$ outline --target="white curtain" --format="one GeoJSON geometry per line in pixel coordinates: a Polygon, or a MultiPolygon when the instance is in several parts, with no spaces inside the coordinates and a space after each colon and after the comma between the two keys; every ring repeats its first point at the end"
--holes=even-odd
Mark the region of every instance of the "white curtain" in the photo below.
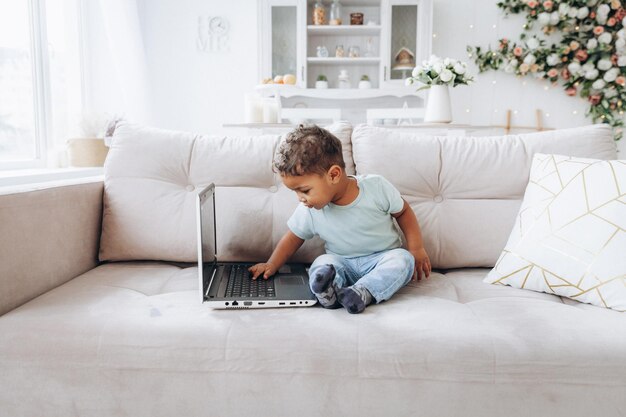
{"type": "Polygon", "coordinates": [[[148,124],[152,124],[149,88],[149,75],[147,70],[146,57],[140,21],[138,2],[134,0],[99,0],[94,2],[83,0],[83,22],[85,38],[83,45],[86,66],[85,70],[86,110],[91,113],[105,114],[109,117],[118,116],[134,122],[148,124]]]}

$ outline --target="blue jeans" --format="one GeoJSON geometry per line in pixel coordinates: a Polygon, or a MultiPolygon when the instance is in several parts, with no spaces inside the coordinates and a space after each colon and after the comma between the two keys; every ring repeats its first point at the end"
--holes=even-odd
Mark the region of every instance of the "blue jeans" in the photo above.
{"type": "Polygon", "coordinates": [[[405,249],[400,248],[378,252],[361,257],[349,258],[331,254],[324,254],[315,259],[309,270],[309,276],[314,277],[319,267],[330,263],[335,267],[336,273],[334,281],[336,289],[347,287],[358,283],[367,289],[378,303],[388,299],[411,280],[414,270],[414,257],[405,249]]]}

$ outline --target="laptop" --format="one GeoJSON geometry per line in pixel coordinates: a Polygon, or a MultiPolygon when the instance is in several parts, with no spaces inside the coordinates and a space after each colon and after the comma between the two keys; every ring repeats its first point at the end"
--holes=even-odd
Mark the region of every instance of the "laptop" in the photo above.
{"type": "Polygon", "coordinates": [[[287,307],[308,307],[316,304],[317,300],[310,290],[308,282],[308,270],[304,264],[291,263],[284,266],[273,276],[267,279],[259,278],[253,280],[248,268],[256,262],[218,262],[216,250],[217,246],[216,232],[215,189],[214,184],[210,184],[198,194],[196,211],[198,251],[199,288],[201,301],[213,309],[237,309],[287,307]]]}

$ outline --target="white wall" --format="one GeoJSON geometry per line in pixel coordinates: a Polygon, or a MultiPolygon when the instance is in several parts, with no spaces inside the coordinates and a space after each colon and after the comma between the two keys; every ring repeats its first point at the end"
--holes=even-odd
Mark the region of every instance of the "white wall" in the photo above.
{"type": "MultiPolygon", "coordinates": [[[[215,133],[225,133],[222,123],[239,123],[243,121],[243,95],[252,90],[257,82],[257,29],[257,0],[234,0],[230,1],[210,0],[139,0],[139,10],[142,26],[155,124],[161,127],[215,133]],[[221,53],[201,53],[196,50],[197,18],[208,15],[225,17],[230,23],[230,51],[221,53]]],[[[506,109],[514,110],[512,123],[516,125],[536,125],[535,109],[542,110],[544,126],[557,128],[583,125],[591,123],[584,115],[587,105],[583,99],[566,96],[561,87],[552,87],[548,82],[536,80],[529,77],[520,78],[501,72],[489,72],[478,76],[473,86],[460,86],[451,91],[454,121],[479,125],[505,124],[506,109]]],[[[438,55],[468,60],[466,45],[496,46],[499,38],[518,39],[524,19],[521,15],[506,18],[496,6],[497,0],[434,0],[434,26],[433,52],[438,55]]],[[[619,147],[626,152],[626,139],[619,142],[619,147]]]]}
{"type": "Polygon", "coordinates": [[[243,97],[246,92],[252,91],[257,82],[257,11],[256,0],[141,0],[139,8],[142,20],[152,94],[155,124],[167,128],[216,133],[222,131],[222,123],[241,123],[243,119],[243,97]],[[229,22],[229,50],[224,52],[203,53],[197,51],[196,42],[198,30],[198,20],[200,16],[221,16],[229,22]]]}
{"type": "MultiPolygon", "coordinates": [[[[476,66],[472,63],[471,67],[475,77],[475,83],[469,87],[461,86],[451,90],[454,116],[456,121],[478,125],[505,125],[507,108],[513,111],[512,125],[536,126],[536,109],[541,109],[544,127],[560,127],[579,126],[591,123],[584,115],[587,107],[586,101],[580,98],[566,96],[562,87],[552,86],[549,82],[527,77],[519,77],[499,71],[491,71],[479,74],[476,66]]],[[[497,47],[499,39],[505,37],[512,41],[518,40],[522,31],[521,27],[525,20],[523,15],[513,15],[506,17],[496,5],[496,0],[434,0],[434,23],[433,51],[436,55],[454,57],[472,62],[466,52],[467,45],[486,47],[497,47]]]]}

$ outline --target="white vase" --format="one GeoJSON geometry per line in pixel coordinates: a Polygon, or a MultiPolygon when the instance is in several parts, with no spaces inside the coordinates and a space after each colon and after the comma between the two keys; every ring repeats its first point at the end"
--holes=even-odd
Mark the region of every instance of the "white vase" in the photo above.
{"type": "Polygon", "coordinates": [[[452,115],[448,87],[447,85],[434,85],[430,87],[424,119],[424,122],[431,123],[450,123],[452,120],[452,115]]]}

